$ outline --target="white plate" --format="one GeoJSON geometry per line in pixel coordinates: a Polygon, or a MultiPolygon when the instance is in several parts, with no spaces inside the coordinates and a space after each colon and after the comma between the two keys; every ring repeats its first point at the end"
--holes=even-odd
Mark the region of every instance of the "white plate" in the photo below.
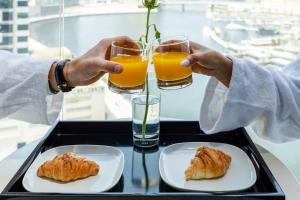
{"type": "Polygon", "coordinates": [[[74,145],[70,146],[63,146],[51,149],[39,155],[32,164],[26,173],[23,179],[23,185],[25,189],[31,192],[50,193],[97,193],[109,190],[110,189],[117,184],[123,172],[124,164],[124,154],[119,150],[115,148],[109,146],[93,145],[74,145]],[[72,152],[85,157],[96,162],[96,163],[100,165],[100,171],[96,176],[92,176],[87,178],[67,183],[61,183],[41,178],[36,175],[38,169],[40,165],[46,161],[53,159],[57,155],[65,153],[66,152],[72,152]]]}
{"type": "Polygon", "coordinates": [[[174,188],[185,191],[200,191],[213,192],[236,191],[243,190],[248,188],[252,186],[256,181],[256,171],[251,161],[245,152],[239,148],[228,144],[220,143],[192,142],[186,143],[179,143],[171,145],[167,147],[161,152],[160,157],[159,164],[159,168],[161,176],[165,183],[169,185],[174,188]],[[198,148],[204,145],[221,150],[227,154],[231,156],[232,160],[229,168],[226,174],[222,177],[217,179],[205,180],[195,180],[186,181],[184,173],[185,170],[190,164],[191,159],[193,158],[198,148]]]}

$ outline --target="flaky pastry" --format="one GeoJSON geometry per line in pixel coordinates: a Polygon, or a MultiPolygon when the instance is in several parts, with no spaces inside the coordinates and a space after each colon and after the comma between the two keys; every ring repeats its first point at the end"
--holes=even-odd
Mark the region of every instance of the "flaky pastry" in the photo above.
{"type": "Polygon", "coordinates": [[[186,180],[193,180],[206,179],[217,178],[223,176],[227,171],[230,165],[231,161],[231,157],[223,152],[219,150],[212,148],[204,146],[198,149],[195,156],[191,161],[191,163],[189,167],[185,170],[185,176],[186,180]]]}
{"type": "Polygon", "coordinates": [[[78,179],[87,178],[87,177],[97,175],[100,169],[100,166],[95,162],[82,157],[70,152],[67,152],[62,155],[57,155],[56,157],[49,161],[47,161],[40,166],[37,171],[37,176],[42,177],[44,177],[58,181],[65,182],[73,181],[78,179]]]}

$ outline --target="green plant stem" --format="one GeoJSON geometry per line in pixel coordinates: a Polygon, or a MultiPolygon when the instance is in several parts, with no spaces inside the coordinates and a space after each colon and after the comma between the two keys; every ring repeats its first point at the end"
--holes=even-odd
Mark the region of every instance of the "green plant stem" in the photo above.
{"type": "MultiPolygon", "coordinates": [[[[144,117],[142,125],[142,136],[143,140],[145,138],[146,130],[146,125],[148,113],[149,105],[149,91],[148,78],[148,74],[147,72],[146,79],[146,105],[144,117]]],[[[147,11],[146,32],[145,39],[147,44],[148,43],[148,39],[149,29],[150,28],[149,25],[150,18],[151,8],[146,8],[148,9],[147,11]]]]}
{"type": "Polygon", "coordinates": [[[148,42],[149,28],[150,28],[149,26],[150,18],[151,8],[147,8],[147,12],[146,27],[146,33],[145,38],[147,44],[148,42]]]}

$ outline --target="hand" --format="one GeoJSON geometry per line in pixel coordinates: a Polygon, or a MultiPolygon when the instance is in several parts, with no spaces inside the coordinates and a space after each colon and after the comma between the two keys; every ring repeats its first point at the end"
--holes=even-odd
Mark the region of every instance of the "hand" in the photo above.
{"type": "MultiPolygon", "coordinates": [[[[63,73],[68,85],[73,86],[83,86],[91,84],[95,82],[101,78],[106,72],[111,73],[121,73],[123,69],[122,66],[115,62],[109,61],[110,58],[111,44],[113,41],[117,41],[118,43],[122,43],[135,44],[131,38],[124,36],[120,36],[122,37],[109,38],[101,40],[99,43],[82,56],[67,63],[64,69],[63,73]]],[[[54,73],[55,65],[54,63],[49,72],[50,79],[51,85],[54,89],[57,89],[54,73]]]]}
{"type": "Polygon", "coordinates": [[[212,50],[206,47],[200,45],[194,42],[190,41],[190,47],[191,55],[190,55],[184,60],[181,63],[182,66],[191,66],[193,71],[193,72],[215,77],[216,78],[226,86],[229,87],[230,82],[232,73],[232,67],[233,65],[232,60],[224,56],[220,53],[212,50]]]}

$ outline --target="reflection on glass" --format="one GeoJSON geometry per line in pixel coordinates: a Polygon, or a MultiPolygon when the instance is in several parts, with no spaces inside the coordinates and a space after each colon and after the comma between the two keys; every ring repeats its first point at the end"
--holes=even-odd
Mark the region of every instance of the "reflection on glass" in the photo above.
{"type": "Polygon", "coordinates": [[[132,183],[136,186],[141,188],[145,188],[146,192],[148,189],[158,185],[160,179],[158,163],[159,159],[159,154],[158,147],[150,149],[146,149],[148,150],[135,148],[133,149],[132,170],[132,183]]]}

